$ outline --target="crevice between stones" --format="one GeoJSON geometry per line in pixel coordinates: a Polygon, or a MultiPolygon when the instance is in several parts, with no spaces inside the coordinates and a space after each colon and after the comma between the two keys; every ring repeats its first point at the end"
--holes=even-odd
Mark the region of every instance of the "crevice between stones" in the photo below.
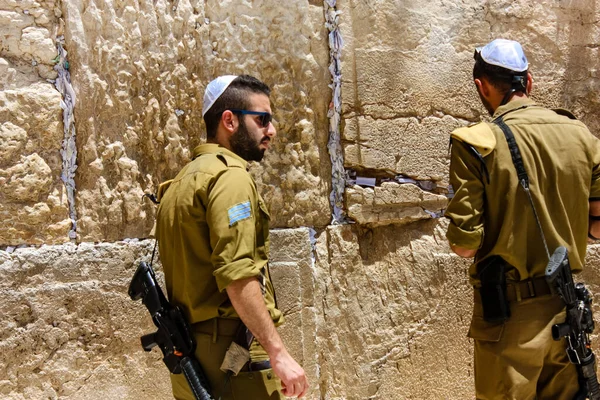
{"type": "Polygon", "coordinates": [[[57,90],[61,93],[62,97],[60,105],[63,110],[63,114],[64,136],[60,153],[62,157],[62,168],[61,179],[65,186],[67,193],[67,199],[69,210],[69,216],[71,220],[71,228],[68,234],[70,240],[75,243],[77,236],[77,216],[75,206],[75,172],[77,168],[77,161],[76,134],[74,118],[74,109],[76,98],[71,82],[67,57],[67,52],[64,48],[64,36],[58,36],[56,40],[57,51],[58,51],[57,63],[54,67],[58,74],[58,76],[54,83],[57,90]]]}
{"type": "Polygon", "coordinates": [[[343,40],[339,30],[339,15],[341,12],[336,10],[336,0],[324,0],[325,25],[329,32],[330,63],[329,70],[332,77],[332,82],[329,86],[332,90],[332,100],[328,111],[329,125],[329,139],[327,147],[329,152],[332,165],[332,190],[330,196],[330,203],[332,207],[332,224],[340,224],[346,222],[346,213],[344,209],[343,199],[346,177],[343,154],[340,137],[341,105],[341,50],[343,46],[343,40]]]}

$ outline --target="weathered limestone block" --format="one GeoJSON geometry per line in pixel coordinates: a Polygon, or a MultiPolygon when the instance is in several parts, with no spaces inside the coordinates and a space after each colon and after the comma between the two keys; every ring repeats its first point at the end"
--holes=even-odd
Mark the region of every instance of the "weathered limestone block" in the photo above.
{"type": "MultiPolygon", "coordinates": [[[[20,248],[11,253],[0,250],[0,313],[4,316],[0,324],[0,397],[4,399],[26,399],[67,398],[75,400],[106,399],[164,399],[170,397],[171,390],[167,372],[158,349],[146,354],[139,343],[140,336],[156,330],[142,302],[134,302],[129,299],[127,289],[139,261],[149,261],[155,241],[133,241],[126,242],[53,246],[34,248],[20,248]]],[[[310,398],[318,398],[318,368],[315,338],[316,327],[315,278],[310,229],[272,230],[272,257],[270,266],[279,304],[285,314],[286,322],[279,330],[291,353],[305,368],[313,385],[310,398]]],[[[157,256],[153,264],[162,283],[161,267],[157,256]]]]}
{"type": "Polygon", "coordinates": [[[271,255],[269,266],[274,286],[276,290],[278,307],[284,312],[285,322],[278,330],[290,352],[303,367],[311,384],[307,399],[319,398],[320,387],[319,380],[319,368],[315,338],[317,327],[317,311],[319,306],[316,302],[315,293],[317,284],[313,250],[311,230],[307,228],[271,230],[271,255]]]}
{"type": "Polygon", "coordinates": [[[389,119],[376,119],[360,116],[346,119],[346,125],[341,139],[346,143],[344,150],[346,168],[384,171],[390,175],[403,174],[417,180],[432,180],[441,186],[447,186],[447,171],[449,167],[448,151],[449,139],[449,134],[452,130],[465,125],[464,121],[460,121],[451,116],[439,114],[439,116],[401,118],[389,119]]]}
{"type": "MultiPolygon", "coordinates": [[[[53,68],[54,60],[57,55],[57,50],[54,44],[60,10],[55,9],[56,1],[0,1],[0,43],[2,50],[2,57],[9,59],[17,66],[17,70],[30,76],[25,77],[26,82],[41,77],[45,79],[54,79],[57,75],[53,68]]],[[[17,85],[23,83],[12,82],[17,85]]]]}
{"type": "Polygon", "coordinates": [[[272,222],[272,226],[324,225],[329,221],[328,193],[330,170],[326,148],[327,136],[326,114],[329,97],[322,94],[329,81],[326,67],[328,59],[322,4],[314,5],[306,1],[270,2],[268,7],[256,2],[221,2],[171,1],[142,2],[127,0],[114,9],[111,2],[92,0],[76,0],[62,3],[73,84],[79,100],[75,110],[78,137],[77,206],[80,240],[108,241],[126,237],[145,237],[151,229],[154,206],[139,201],[143,191],[154,192],[161,181],[172,178],[190,158],[192,149],[205,139],[201,113],[203,92],[206,84],[217,75],[249,73],[261,78],[271,86],[275,125],[279,133],[262,167],[251,168],[270,206],[280,210],[272,222]]]}
{"type": "Polygon", "coordinates": [[[358,224],[372,227],[391,224],[404,224],[419,220],[432,218],[431,213],[436,213],[447,206],[448,199],[444,196],[424,191],[412,184],[400,184],[393,182],[385,182],[380,186],[369,188],[363,188],[357,185],[347,188],[345,192],[345,203],[347,207],[349,217],[355,220],[358,224]]]}
{"type": "Polygon", "coordinates": [[[330,227],[317,238],[317,287],[314,298],[319,299],[317,334],[318,361],[320,368],[320,398],[368,399],[400,399],[404,398],[433,399],[465,399],[473,396],[471,372],[471,345],[465,336],[470,321],[472,293],[467,280],[467,263],[450,254],[444,237],[445,221],[434,220],[414,223],[405,227],[383,227],[365,231],[349,225],[330,227]]]}
{"type": "Polygon", "coordinates": [[[150,317],[141,302],[134,303],[127,295],[127,288],[139,261],[150,259],[153,241],[127,243],[50,246],[18,249],[12,253],[0,250],[0,270],[3,278],[0,284],[0,312],[3,316],[0,327],[0,396],[4,399],[46,399],[50,398],[99,399],[169,398],[170,393],[168,373],[161,360],[160,352],[145,353],[140,346],[139,336],[155,331],[150,317]]]}
{"type": "Polygon", "coordinates": [[[600,32],[597,23],[600,13],[594,2],[580,1],[561,4],[548,0],[536,2],[502,0],[497,2],[457,1],[428,3],[389,1],[372,4],[368,2],[339,2],[338,8],[343,12],[341,28],[345,42],[343,62],[343,92],[345,164],[352,168],[365,168],[404,174],[415,178],[440,180],[447,185],[447,165],[443,157],[447,152],[447,142],[451,130],[468,121],[475,122],[487,117],[472,82],[473,51],[475,46],[485,44],[493,38],[502,37],[518,40],[523,44],[534,76],[533,99],[544,105],[571,108],[596,134],[600,134],[600,124],[594,116],[600,111],[599,79],[597,75],[600,32]]]}
{"type": "Polygon", "coordinates": [[[62,138],[60,95],[46,79],[54,79],[57,75],[53,68],[57,51],[54,43],[60,12],[55,9],[55,1],[29,1],[0,1],[0,47],[2,51],[0,59],[0,214],[3,222],[0,228],[0,245],[62,243],[68,240],[67,235],[70,224],[63,186],[60,180],[61,168],[60,150],[62,138]]]}
{"type": "Polygon", "coordinates": [[[67,233],[70,227],[66,197],[61,179],[62,163],[60,152],[62,137],[61,110],[60,106],[61,96],[50,84],[38,82],[20,87],[0,91],[0,132],[0,212],[3,222],[0,232],[0,245],[38,244],[47,243],[63,243],[68,240],[67,233]]]}
{"type": "MultiPolygon", "coordinates": [[[[600,319],[600,244],[591,244],[593,245],[588,245],[584,267],[582,272],[578,275],[573,277],[575,282],[583,282],[592,295],[593,299],[593,311],[595,324],[598,328],[600,319]]],[[[600,354],[600,332],[597,327],[591,337],[592,345],[594,352],[596,355],[600,354]]]]}

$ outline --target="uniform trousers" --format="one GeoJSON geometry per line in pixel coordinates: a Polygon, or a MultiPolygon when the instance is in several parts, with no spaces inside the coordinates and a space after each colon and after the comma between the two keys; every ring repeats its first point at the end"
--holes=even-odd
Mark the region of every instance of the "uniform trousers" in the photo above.
{"type": "Polygon", "coordinates": [[[548,295],[510,302],[511,318],[503,324],[491,324],[484,321],[481,304],[476,299],[469,336],[474,339],[474,362],[476,398],[483,400],[551,400],[571,400],[579,388],[577,371],[575,365],[570,363],[566,351],[566,340],[553,341],[550,328],[555,324],[565,322],[566,315],[564,303],[559,297],[548,295]]]}
{"type": "MultiPolygon", "coordinates": [[[[233,340],[240,324],[240,320],[222,319],[218,318],[192,325],[192,329],[196,342],[196,348],[195,355],[209,381],[212,396],[216,400],[255,400],[281,400],[285,398],[281,393],[281,382],[271,369],[256,371],[247,371],[246,367],[236,376],[232,376],[227,379],[227,374],[221,371],[220,367],[229,346],[233,340]]],[[[176,400],[195,400],[195,399],[183,374],[171,374],[171,379],[173,394],[176,400]]],[[[250,355],[253,362],[268,360],[268,355],[255,339],[250,347],[250,355]]]]}

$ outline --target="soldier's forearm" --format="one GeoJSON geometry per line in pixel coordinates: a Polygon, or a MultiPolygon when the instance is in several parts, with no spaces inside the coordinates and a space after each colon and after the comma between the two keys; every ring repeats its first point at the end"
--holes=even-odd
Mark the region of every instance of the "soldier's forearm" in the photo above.
{"type": "Polygon", "coordinates": [[[268,354],[272,358],[285,348],[272,320],[264,301],[259,282],[255,277],[232,282],[226,288],[227,293],[234,308],[246,326],[255,337],[268,354]]]}

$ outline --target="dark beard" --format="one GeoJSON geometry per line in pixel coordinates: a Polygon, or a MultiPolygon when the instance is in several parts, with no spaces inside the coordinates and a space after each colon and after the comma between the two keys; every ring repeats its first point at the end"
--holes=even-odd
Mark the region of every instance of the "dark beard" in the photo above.
{"type": "Polygon", "coordinates": [[[264,158],[265,149],[260,149],[259,146],[250,135],[243,119],[240,117],[238,131],[230,138],[230,144],[233,152],[247,161],[260,161],[264,158]]]}

